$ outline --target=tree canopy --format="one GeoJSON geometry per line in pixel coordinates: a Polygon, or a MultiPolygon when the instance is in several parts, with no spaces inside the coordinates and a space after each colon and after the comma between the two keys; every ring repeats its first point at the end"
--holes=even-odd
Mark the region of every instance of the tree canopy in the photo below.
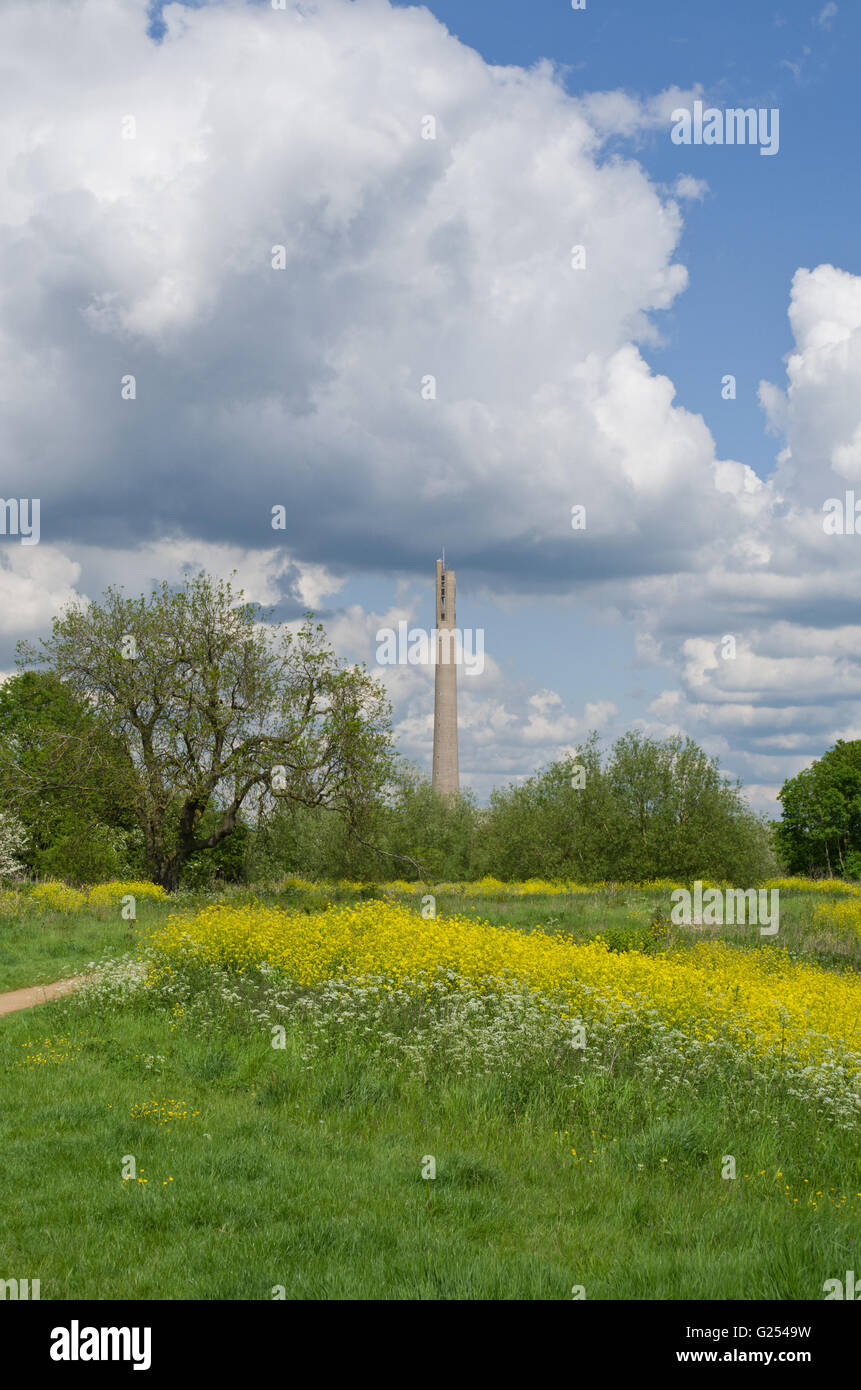
{"type": "Polygon", "coordinates": [[[502,877],[567,876],[584,881],[641,881],[658,877],[692,878],[698,875],[754,883],[773,866],[768,826],[747,807],[741,788],[721,775],[719,764],[688,738],[653,739],[633,730],[618,738],[603,756],[595,734],[572,757],[559,760],[523,783],[492,793],[486,833],[487,871],[502,877]]]}
{"type": "Polygon", "coordinates": [[[12,805],[26,828],[27,842],[21,858],[28,869],[41,873],[61,873],[80,880],[111,875],[126,863],[135,824],[129,801],[131,765],[122,742],[111,736],[87,702],[79,697],[52,671],[26,671],[0,684],[0,794],[5,805],[12,805]]]}
{"type": "Polygon", "coordinates": [[[775,827],[775,837],[780,855],[790,872],[861,877],[861,740],[839,741],[810,766],[785,782],[778,796],[782,804],[783,818],[775,827]]]}
{"type": "MultiPolygon", "coordinates": [[[[61,774],[84,806],[93,804],[93,768],[104,766],[107,748],[124,750],[115,765],[141,836],[148,871],[170,891],[177,887],[185,863],[234,834],[243,807],[258,817],[280,799],[337,810],[347,821],[356,820],[364,804],[378,795],[389,773],[391,740],[388,703],[383,690],[364,669],[338,661],[326,643],[323,628],[308,615],[298,628],[263,621],[263,613],[228,582],[200,573],[176,590],[163,583],[149,594],[131,599],[112,587],[99,602],[73,604],[54,620],[52,634],[41,643],[41,659],[87,717],[67,741],[76,748],[61,774]]],[[[31,648],[23,653],[24,662],[39,659],[31,648]]]]}
{"type": "Polygon", "coordinates": [[[281,859],[309,877],[375,878],[391,872],[393,856],[399,878],[474,879],[487,874],[503,879],[569,878],[582,882],[642,880],[664,877],[686,882],[700,875],[753,886],[776,868],[767,824],[747,807],[740,787],[722,776],[718,764],[688,738],[651,739],[635,731],[622,736],[604,753],[595,734],[574,755],[557,760],[523,782],[494,790],[486,808],[463,794],[450,803],[434,794],[429,783],[407,768],[394,778],[363,830],[363,842],[350,837],[332,818],[298,808],[281,817],[272,829],[281,859]]]}

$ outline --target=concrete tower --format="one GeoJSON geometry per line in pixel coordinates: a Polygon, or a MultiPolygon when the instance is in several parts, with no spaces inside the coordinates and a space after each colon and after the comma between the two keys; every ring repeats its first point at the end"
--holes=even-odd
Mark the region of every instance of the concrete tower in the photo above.
{"type": "Polygon", "coordinates": [[[457,714],[456,655],[455,572],[445,568],[444,551],[443,559],[436,562],[436,591],[435,694],[432,784],[434,791],[447,798],[452,798],[459,793],[459,780],[457,714]]]}

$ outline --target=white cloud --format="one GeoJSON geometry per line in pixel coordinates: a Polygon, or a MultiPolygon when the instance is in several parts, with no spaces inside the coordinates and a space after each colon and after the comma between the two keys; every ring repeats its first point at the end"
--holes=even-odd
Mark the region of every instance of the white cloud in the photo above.
{"type": "Polygon", "coordinates": [[[78,597],[76,587],[81,568],[58,549],[44,544],[32,547],[7,544],[0,552],[0,635],[20,639],[31,637],[35,632],[45,629],[62,607],[78,597]]]}
{"type": "Polygon", "coordinates": [[[675,196],[686,200],[703,201],[710,190],[707,181],[687,174],[683,174],[678,176],[673,185],[673,192],[675,196]]]}

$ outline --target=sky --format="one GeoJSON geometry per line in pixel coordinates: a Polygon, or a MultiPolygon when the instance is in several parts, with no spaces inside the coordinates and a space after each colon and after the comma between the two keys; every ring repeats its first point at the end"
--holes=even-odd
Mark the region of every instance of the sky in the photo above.
{"type": "Polygon", "coordinates": [[[344,659],[362,661],[389,687],[400,751],[430,772],[433,670],[379,664],[377,633],[400,622],[432,627],[434,564],[442,549],[457,575],[458,626],[484,632],[485,670],[459,677],[461,783],[484,801],[493,787],[525,778],[596,730],[608,742],[628,728],[694,737],[770,816],[781,784],[839,739],[861,737],[858,590],[861,531],[828,520],[861,481],[861,262],[856,97],[861,11],[847,2],[691,5],[688,0],[587,0],[582,10],[560,0],[440,0],[424,8],[380,0],[232,0],[162,5],[140,0],[3,0],[0,24],[0,499],[39,499],[39,538],[0,534],[0,674],[14,670],[16,642],[47,632],[54,613],[115,583],[134,593],[201,568],[228,574],[287,623],[312,607],[344,659]],[[724,134],[730,108],[759,114],[753,142],[680,143],[680,116],[696,107],[724,134]]]}

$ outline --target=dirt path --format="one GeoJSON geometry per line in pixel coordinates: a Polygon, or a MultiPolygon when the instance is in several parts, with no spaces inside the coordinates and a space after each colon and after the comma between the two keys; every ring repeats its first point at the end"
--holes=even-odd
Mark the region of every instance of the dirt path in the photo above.
{"type": "Polygon", "coordinates": [[[0,1015],[22,1010],[46,1003],[71,992],[82,984],[86,976],[76,976],[45,985],[39,985],[11,991],[0,995],[0,1015]]]}

